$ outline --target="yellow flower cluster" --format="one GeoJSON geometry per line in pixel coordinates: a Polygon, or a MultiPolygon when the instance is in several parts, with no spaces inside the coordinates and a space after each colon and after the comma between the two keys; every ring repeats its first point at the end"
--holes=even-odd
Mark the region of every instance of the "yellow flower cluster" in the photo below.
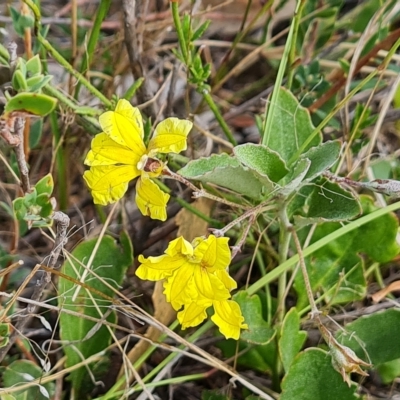
{"type": "Polygon", "coordinates": [[[165,279],[164,290],[167,300],[178,313],[178,319],[183,329],[199,325],[207,316],[206,310],[213,305],[214,314],[211,318],[226,338],[238,339],[240,335],[240,330],[249,328],[244,322],[239,305],[231,299],[230,291],[238,286],[236,282],[231,278],[226,270],[231,260],[231,253],[228,244],[228,238],[217,238],[212,234],[206,239],[200,236],[191,243],[180,237],[170,242],[165,254],[157,257],[144,258],[141,254],[138,259],[141,264],[135,274],[142,279],[155,281],[165,279]]]}
{"type": "MultiPolygon", "coordinates": [[[[154,219],[167,220],[166,207],[169,198],[152,179],[160,176],[165,166],[163,162],[156,158],[157,153],[178,153],[186,149],[187,136],[192,127],[191,121],[169,118],[158,124],[147,147],[143,141],[144,134],[142,117],[138,109],[125,100],[119,100],[114,111],[107,111],[100,116],[99,121],[103,132],[98,134],[92,141],[91,148],[84,163],[91,168],[84,173],[84,178],[91,191],[95,203],[105,205],[120,200],[126,192],[130,181],[138,177],[136,185],[136,203],[142,213],[154,219]]],[[[231,290],[237,287],[236,282],[231,278],[226,270],[232,260],[227,238],[218,238],[211,234],[208,238],[198,237],[191,243],[180,237],[170,243],[164,255],[157,257],[147,257],[139,256],[140,265],[136,273],[141,279],[156,280],[165,280],[164,284],[166,299],[178,313],[178,319],[183,329],[199,325],[207,316],[206,310],[213,306],[214,314],[211,318],[226,338],[239,339],[241,329],[247,329],[239,305],[231,299],[231,290]]]]}
{"type": "Polygon", "coordinates": [[[121,199],[127,190],[129,182],[139,176],[136,186],[136,203],[143,215],[147,215],[154,219],[166,220],[166,205],[169,199],[169,195],[163,192],[151,178],[156,178],[160,176],[165,164],[155,157],[157,153],[178,153],[186,149],[187,136],[192,127],[192,122],[175,118],[168,118],[158,124],[146,149],[143,139],[144,134],[142,117],[139,110],[125,100],[119,100],[115,110],[103,113],[99,119],[103,132],[95,136],[92,141],[91,148],[85,160],[85,164],[91,166],[90,170],[84,173],[84,178],[91,191],[96,204],[106,205],[121,199]]]}

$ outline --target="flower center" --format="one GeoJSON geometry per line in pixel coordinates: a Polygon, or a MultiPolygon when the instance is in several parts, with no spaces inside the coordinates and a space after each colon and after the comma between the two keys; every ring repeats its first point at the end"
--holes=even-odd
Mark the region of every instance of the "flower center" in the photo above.
{"type": "Polygon", "coordinates": [[[141,158],[137,165],[138,170],[142,171],[149,174],[152,177],[156,177],[160,175],[164,165],[160,160],[153,158],[150,157],[146,154],[141,157],[141,158]]]}

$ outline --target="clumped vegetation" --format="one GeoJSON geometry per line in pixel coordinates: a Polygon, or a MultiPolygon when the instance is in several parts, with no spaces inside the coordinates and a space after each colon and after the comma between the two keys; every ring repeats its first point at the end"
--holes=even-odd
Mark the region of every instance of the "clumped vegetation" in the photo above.
{"type": "Polygon", "coordinates": [[[400,316],[396,294],[400,290],[398,265],[400,189],[398,156],[400,120],[400,9],[397,1],[288,0],[252,1],[126,0],[72,1],[20,0],[1,3],[0,86],[1,104],[0,127],[0,399],[247,399],[315,400],[386,399],[399,395],[400,357],[400,316]]]}

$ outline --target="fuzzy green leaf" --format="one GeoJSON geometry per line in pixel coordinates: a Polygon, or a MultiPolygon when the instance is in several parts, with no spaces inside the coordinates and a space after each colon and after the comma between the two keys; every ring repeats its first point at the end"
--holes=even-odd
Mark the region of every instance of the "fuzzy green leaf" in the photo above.
{"type": "Polygon", "coordinates": [[[289,172],[284,162],[277,152],[270,150],[266,146],[249,143],[247,144],[241,145],[234,147],[233,152],[235,156],[242,164],[261,176],[267,178],[273,182],[277,182],[289,172]]]}
{"type": "Polygon", "coordinates": [[[237,301],[240,306],[242,313],[249,328],[248,330],[243,330],[241,334],[240,339],[250,343],[264,345],[271,341],[275,335],[275,330],[271,328],[269,324],[264,319],[262,315],[262,309],[260,297],[256,295],[250,296],[244,291],[241,291],[233,297],[235,301],[237,301]]]}
{"type": "Polygon", "coordinates": [[[283,322],[281,330],[281,334],[279,342],[279,350],[282,363],[286,372],[287,372],[295,357],[299,352],[304,344],[307,337],[307,332],[299,330],[300,324],[300,318],[298,313],[295,308],[292,308],[286,315],[283,322]]]}
{"type": "Polygon", "coordinates": [[[398,335],[400,328],[400,310],[396,309],[390,309],[361,317],[345,326],[345,333],[341,330],[337,336],[340,343],[351,348],[360,358],[368,360],[375,365],[382,364],[400,358],[400,349],[398,335]],[[365,358],[368,353],[368,359],[365,358]]]}
{"type": "Polygon", "coordinates": [[[178,172],[185,178],[197,180],[206,183],[212,183],[231,190],[254,199],[260,199],[264,191],[264,186],[251,170],[244,166],[235,158],[224,153],[219,155],[213,155],[207,158],[202,158],[190,162],[178,172]]]}
{"type": "MultiPolygon", "coordinates": [[[[108,236],[103,236],[93,261],[91,269],[100,277],[93,276],[89,273],[85,283],[97,291],[90,292],[82,287],[75,302],[71,301],[77,285],[66,278],[59,278],[59,308],[81,313],[82,317],[61,313],[60,323],[61,329],[61,339],[66,343],[64,350],[67,357],[66,365],[71,366],[92,355],[101,352],[109,345],[111,337],[106,325],[85,319],[85,315],[99,319],[106,315],[106,321],[115,322],[115,316],[114,312],[109,313],[110,301],[104,299],[98,292],[113,298],[113,290],[99,279],[101,278],[115,289],[121,284],[127,268],[133,261],[132,247],[129,237],[124,233],[120,235],[121,247],[117,245],[114,239],[108,236]]],[[[70,259],[64,263],[62,271],[68,276],[78,280],[82,274],[84,269],[82,265],[89,259],[98,240],[94,239],[79,244],[74,250],[70,259]]],[[[76,393],[76,398],[84,398],[78,395],[83,389],[82,382],[87,374],[85,367],[71,372],[72,384],[76,393]]]]}
{"type": "MultiPolygon", "coordinates": [[[[35,379],[43,377],[43,370],[31,361],[25,360],[18,360],[11,363],[5,370],[2,377],[4,388],[13,387],[14,389],[19,385],[25,384],[35,379]]],[[[46,382],[48,383],[35,385],[17,392],[13,392],[12,397],[15,400],[29,400],[33,399],[38,400],[48,400],[54,396],[55,390],[55,382],[46,382]]]]}
{"type": "Polygon", "coordinates": [[[312,348],[300,353],[294,360],[282,383],[282,392],[279,398],[281,400],[339,400],[355,400],[360,398],[356,394],[356,384],[349,387],[343,380],[340,374],[333,368],[329,354],[322,350],[315,348],[312,348]]]}
{"type": "Polygon", "coordinates": [[[268,132],[268,142],[266,144],[269,149],[274,150],[278,153],[287,163],[301,148],[303,152],[314,146],[318,146],[321,142],[321,134],[316,135],[303,150],[302,146],[311,135],[314,130],[308,110],[302,106],[291,92],[281,87],[277,101],[277,105],[274,109],[274,113],[267,118],[272,118],[271,132],[268,132]]]}

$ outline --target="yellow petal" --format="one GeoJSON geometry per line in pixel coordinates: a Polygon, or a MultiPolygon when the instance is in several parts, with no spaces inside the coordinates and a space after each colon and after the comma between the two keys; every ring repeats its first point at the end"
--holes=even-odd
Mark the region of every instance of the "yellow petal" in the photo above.
{"type": "Polygon", "coordinates": [[[114,141],[121,145],[129,148],[139,157],[146,153],[146,149],[143,142],[143,124],[141,115],[139,110],[131,105],[128,101],[123,99],[118,101],[115,111],[109,111],[102,114],[99,118],[100,125],[105,133],[114,141]]]}
{"type": "Polygon", "coordinates": [[[215,313],[211,318],[214,323],[218,326],[220,331],[227,339],[230,338],[237,340],[239,339],[241,329],[248,329],[248,325],[244,323],[244,318],[241,313],[240,306],[235,301],[229,300],[224,301],[217,301],[213,302],[214,309],[215,313]]]}
{"type": "Polygon", "coordinates": [[[207,239],[199,243],[194,252],[195,256],[201,258],[204,265],[208,268],[209,272],[212,272],[218,269],[224,269],[230,264],[231,258],[231,254],[230,249],[228,245],[229,238],[221,237],[223,238],[217,238],[213,235],[210,235],[207,239]]]}
{"type": "Polygon", "coordinates": [[[92,168],[84,173],[83,177],[91,191],[95,204],[100,204],[105,205],[116,202],[118,200],[123,197],[128,187],[129,181],[135,178],[135,169],[131,166],[100,166],[92,168]]]}
{"type": "Polygon", "coordinates": [[[139,255],[139,259],[138,259],[141,264],[135,272],[138,277],[144,280],[148,280],[155,281],[167,278],[173,274],[174,270],[182,266],[185,262],[187,261],[180,257],[171,257],[167,255],[163,255],[156,257],[150,257],[146,258],[142,255],[139,255]]]}
{"type": "Polygon", "coordinates": [[[191,243],[186,240],[181,236],[170,242],[167,249],[165,253],[171,256],[174,256],[178,254],[186,256],[190,256],[193,255],[193,248],[191,244],[191,243]]]}
{"type": "Polygon", "coordinates": [[[178,310],[185,304],[191,303],[192,301],[197,299],[198,295],[196,288],[193,281],[193,267],[190,263],[186,263],[180,267],[182,268],[177,269],[173,274],[164,284],[164,293],[166,296],[167,301],[171,303],[172,307],[176,310],[178,310]]]}
{"type": "Polygon", "coordinates": [[[140,172],[137,168],[137,165],[140,159],[140,157],[127,147],[121,145],[109,138],[107,134],[101,133],[94,137],[91,144],[91,148],[85,160],[85,164],[90,166],[111,165],[117,164],[132,165],[136,171],[136,176],[140,176],[140,172]]]}
{"type": "Polygon", "coordinates": [[[170,196],[162,191],[152,180],[140,178],[136,185],[136,204],[144,216],[149,216],[153,219],[158,219],[164,221],[167,219],[166,206],[170,196]]]}
{"type": "Polygon", "coordinates": [[[237,283],[229,274],[225,269],[221,270],[216,270],[214,273],[214,275],[218,277],[223,283],[227,290],[232,291],[232,290],[237,288],[237,283]]]}
{"type": "Polygon", "coordinates": [[[221,280],[218,279],[215,275],[208,273],[207,269],[202,267],[198,264],[195,264],[196,266],[194,270],[194,280],[198,292],[201,296],[211,300],[224,300],[229,298],[230,294],[229,292],[221,280]]]}
{"type": "Polygon", "coordinates": [[[206,308],[207,309],[213,304],[210,302],[204,302],[200,304],[196,302],[192,302],[192,303],[185,305],[184,309],[177,314],[178,320],[182,326],[182,329],[185,329],[189,327],[193,327],[199,325],[203,320],[207,318],[206,308]]]}
{"type": "Polygon", "coordinates": [[[193,126],[192,122],[185,120],[181,120],[177,118],[168,118],[158,124],[148,146],[149,155],[153,155],[156,153],[178,153],[186,149],[186,143],[188,134],[193,126]]]}

